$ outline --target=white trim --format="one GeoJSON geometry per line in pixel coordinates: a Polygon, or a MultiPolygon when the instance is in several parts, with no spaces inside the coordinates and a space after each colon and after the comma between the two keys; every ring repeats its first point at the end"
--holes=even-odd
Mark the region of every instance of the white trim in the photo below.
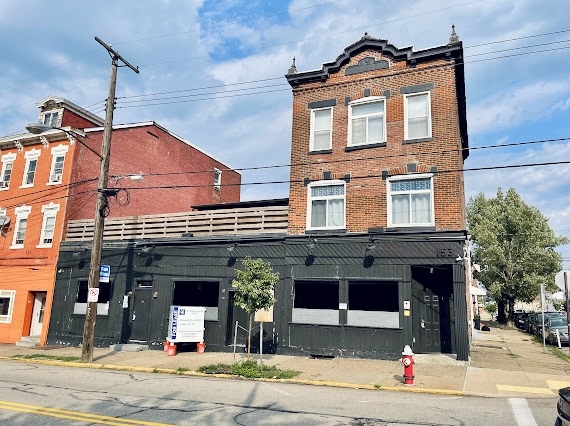
{"type": "MultiPolygon", "coordinates": [[[[346,182],[343,180],[320,180],[322,181],[311,182],[307,187],[307,196],[306,219],[306,229],[310,230],[325,229],[344,229],[346,226],[346,182]],[[312,202],[315,198],[316,200],[323,199],[327,200],[332,199],[340,199],[340,196],[336,197],[331,196],[329,197],[319,197],[313,198],[311,195],[311,189],[315,187],[322,186],[336,186],[338,185],[342,185],[344,189],[344,193],[342,197],[344,203],[343,206],[343,221],[342,225],[336,226],[328,226],[326,223],[325,226],[319,227],[315,227],[311,226],[312,202]]],[[[324,222],[327,222],[326,218],[324,222]]],[[[325,211],[328,212],[328,209],[325,211]]]]}
{"type": "Polygon", "coordinates": [[[37,102],[36,101],[36,106],[40,108],[45,108],[50,101],[53,101],[57,106],[75,113],[93,122],[98,125],[103,125],[105,120],[88,111],[74,103],[62,97],[55,96],[51,95],[44,98],[37,102]]]}
{"type": "MultiPolygon", "coordinates": [[[[13,238],[12,245],[8,248],[13,249],[20,249],[24,247],[24,242],[17,244],[16,244],[19,227],[22,220],[27,220],[31,212],[32,207],[24,205],[15,209],[16,220],[15,221],[13,238]]],[[[25,242],[25,232],[24,233],[24,240],[25,242]]],[[[27,223],[26,226],[27,228],[27,223]]]]}
{"type": "Polygon", "coordinates": [[[53,127],[59,127],[60,125],[63,113],[63,109],[61,108],[56,108],[58,109],[54,109],[46,110],[41,112],[39,118],[40,123],[53,127]],[[51,119],[49,123],[44,122],[46,121],[46,116],[51,116],[53,115],[55,116],[55,120],[51,119]]]}
{"type": "MultiPolygon", "coordinates": [[[[356,146],[364,146],[379,143],[385,143],[387,139],[386,116],[386,98],[379,96],[370,96],[350,102],[348,106],[348,135],[347,146],[351,147],[356,146]],[[352,134],[353,130],[352,119],[353,121],[352,112],[352,107],[368,104],[372,104],[373,103],[383,104],[383,113],[373,114],[373,116],[377,116],[382,115],[383,136],[381,140],[368,141],[368,121],[366,125],[366,142],[356,144],[352,142],[352,134]]],[[[366,115],[362,117],[367,119],[372,115],[366,115]]]]}
{"type": "Polygon", "coordinates": [[[309,149],[311,152],[315,152],[332,149],[332,140],[333,118],[333,107],[326,107],[322,108],[317,108],[311,109],[310,124],[310,140],[309,149]],[[328,111],[330,112],[329,117],[329,129],[328,127],[329,135],[329,139],[328,146],[325,148],[315,149],[314,144],[314,136],[315,128],[314,130],[315,122],[315,113],[321,111],[328,111]]]}
{"type": "Polygon", "coordinates": [[[13,167],[16,157],[16,153],[9,153],[2,155],[1,159],[2,165],[0,173],[0,190],[8,190],[10,182],[12,178],[13,167]],[[6,169],[9,163],[11,165],[10,174],[10,179],[6,182],[4,182],[5,178],[6,169]]]}
{"type": "Polygon", "coordinates": [[[42,220],[42,227],[41,229],[39,243],[36,247],[39,248],[48,248],[52,247],[53,241],[55,234],[55,230],[57,213],[60,208],[60,204],[54,204],[51,201],[50,204],[42,206],[43,219],[42,220]],[[44,242],[45,235],[47,222],[50,217],[54,219],[52,238],[52,242],[44,242]]]}
{"type": "Polygon", "coordinates": [[[424,91],[426,92],[421,92],[406,94],[404,96],[404,140],[411,140],[428,138],[432,138],[432,125],[431,102],[431,91],[424,91]],[[428,134],[420,136],[413,138],[409,137],[408,122],[408,98],[415,97],[424,96],[427,95],[427,114],[428,134]]]}
{"type": "MultiPolygon", "coordinates": [[[[422,174],[400,175],[391,177],[386,180],[387,208],[387,219],[388,227],[411,227],[434,226],[435,224],[434,195],[435,191],[433,178],[433,174],[428,173],[426,174],[422,174]],[[398,193],[394,194],[392,192],[390,183],[394,181],[408,180],[425,179],[430,178],[430,190],[403,192],[399,195],[414,193],[430,193],[430,215],[431,221],[428,223],[410,223],[399,223],[393,223],[392,214],[392,195],[398,195],[398,193]]],[[[410,214],[412,207],[410,204],[410,214]]]]}
{"type": "Polygon", "coordinates": [[[0,290],[0,298],[5,298],[10,299],[9,305],[8,307],[8,311],[6,315],[0,315],[0,324],[10,324],[12,320],[13,310],[14,309],[16,290],[0,290]]]}
{"type": "Polygon", "coordinates": [[[33,187],[38,169],[38,162],[41,152],[42,151],[34,148],[25,153],[24,156],[26,158],[26,162],[23,175],[21,188],[28,188],[33,187]],[[34,171],[34,176],[31,184],[27,184],[26,182],[30,164],[34,159],[36,162],[36,167],[34,171]]]}
{"type": "Polygon", "coordinates": [[[56,185],[62,183],[63,171],[65,163],[65,158],[68,151],[69,147],[68,145],[59,144],[57,147],[53,147],[51,150],[52,159],[48,181],[47,185],[56,185]],[[63,156],[63,160],[60,173],[55,173],[56,158],[63,156]]]}

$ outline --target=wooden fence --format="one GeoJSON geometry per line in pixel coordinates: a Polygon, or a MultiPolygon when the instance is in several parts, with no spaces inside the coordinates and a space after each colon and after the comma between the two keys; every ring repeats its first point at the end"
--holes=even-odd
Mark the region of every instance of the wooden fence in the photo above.
{"type": "MultiPolygon", "coordinates": [[[[268,206],[264,207],[257,207],[195,211],[180,213],[149,215],[105,219],[104,240],[112,240],[144,239],[178,237],[188,233],[196,237],[225,235],[238,235],[280,233],[287,233],[288,206],[268,206]]],[[[84,241],[93,239],[94,220],[71,220],[68,224],[65,241],[84,241]]]]}

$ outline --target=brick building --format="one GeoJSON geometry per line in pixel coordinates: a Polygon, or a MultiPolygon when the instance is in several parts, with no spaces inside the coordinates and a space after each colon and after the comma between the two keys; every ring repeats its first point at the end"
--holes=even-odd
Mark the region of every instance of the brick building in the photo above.
{"type": "MultiPolygon", "coordinates": [[[[245,256],[267,260],[281,277],[276,287],[272,324],[265,327],[264,347],[274,353],[398,359],[405,344],[418,353],[447,353],[459,360],[468,360],[469,348],[466,237],[462,164],[468,153],[462,46],[454,32],[448,44],[424,50],[401,48],[367,35],[347,48],[337,59],[314,71],[298,72],[294,62],[286,76],[293,92],[291,183],[288,207],[284,201],[227,204],[219,211],[200,212],[221,225],[206,229],[202,215],[188,218],[183,235],[175,225],[168,235],[135,242],[108,242],[103,251],[103,262],[111,266],[114,292],[109,300],[110,311],[98,318],[95,345],[136,342],[160,349],[167,332],[170,305],[196,305],[206,307],[204,337],[209,350],[232,350],[233,341],[244,342],[244,334],[234,335],[236,321],[243,325],[248,315],[235,306],[231,281],[245,256]],[[268,216],[251,218],[263,209],[268,216]]],[[[64,272],[56,282],[57,316],[52,316],[50,343],[80,344],[83,317],[73,314],[78,302],[65,297],[67,291],[80,288],[88,273],[84,259],[75,257],[73,244],[63,245],[58,266],[64,272]]]]}
{"type": "MultiPolygon", "coordinates": [[[[40,135],[28,133],[0,138],[0,221],[2,225],[0,240],[0,343],[14,343],[22,340],[43,345],[46,339],[51,310],[59,249],[69,221],[73,219],[93,219],[100,162],[99,158],[85,146],[100,152],[103,130],[103,120],[68,100],[56,97],[47,97],[36,104],[40,108],[39,122],[56,128],[40,135]]],[[[113,217],[140,214],[157,214],[190,211],[193,204],[213,204],[223,202],[239,202],[241,175],[185,140],[153,122],[116,126],[113,132],[109,186],[123,190],[109,200],[109,215],[113,217]],[[134,181],[128,177],[135,174],[144,179],[134,181]]]]}

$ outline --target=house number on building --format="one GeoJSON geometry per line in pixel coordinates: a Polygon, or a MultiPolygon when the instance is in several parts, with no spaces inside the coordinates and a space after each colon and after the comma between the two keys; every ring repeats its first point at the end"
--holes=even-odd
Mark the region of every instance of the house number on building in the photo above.
{"type": "Polygon", "coordinates": [[[453,250],[449,248],[440,248],[439,250],[438,248],[437,255],[439,257],[453,257],[453,250]]]}

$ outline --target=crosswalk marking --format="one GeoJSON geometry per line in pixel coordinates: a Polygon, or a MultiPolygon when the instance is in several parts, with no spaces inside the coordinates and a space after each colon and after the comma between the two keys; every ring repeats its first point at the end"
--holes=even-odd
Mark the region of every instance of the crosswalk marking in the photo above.
{"type": "Polygon", "coordinates": [[[549,388],[554,390],[558,390],[566,387],[570,387],[570,382],[561,381],[557,381],[547,380],[547,383],[549,388]]]}
{"type": "Polygon", "coordinates": [[[552,395],[553,393],[551,389],[547,388],[524,387],[520,386],[497,385],[496,384],[498,391],[508,391],[515,392],[530,393],[539,394],[552,395]]]}
{"type": "Polygon", "coordinates": [[[508,400],[510,405],[517,424],[519,426],[538,426],[533,416],[530,408],[526,399],[520,398],[509,398],[508,400]]]}

